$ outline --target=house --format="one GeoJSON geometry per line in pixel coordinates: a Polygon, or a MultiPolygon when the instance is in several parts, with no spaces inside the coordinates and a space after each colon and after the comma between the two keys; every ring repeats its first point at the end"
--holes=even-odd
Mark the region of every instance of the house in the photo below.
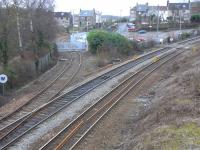
{"type": "Polygon", "coordinates": [[[94,26],[96,25],[96,16],[95,9],[91,10],[81,10],[80,8],[79,21],[79,26],[83,27],[94,26]]]}
{"type": "Polygon", "coordinates": [[[148,23],[150,19],[150,16],[157,16],[158,16],[158,14],[162,21],[163,21],[167,19],[167,15],[168,15],[167,11],[167,7],[165,6],[149,6],[147,2],[146,4],[138,4],[134,7],[130,9],[130,19],[128,19],[132,22],[138,22],[142,24],[148,23]]]}
{"type": "Polygon", "coordinates": [[[167,19],[168,15],[167,6],[149,6],[148,9],[148,14],[149,18],[151,16],[158,16],[158,14],[161,20],[162,21],[168,20],[167,19]]]}
{"type": "Polygon", "coordinates": [[[146,23],[147,22],[148,8],[148,3],[144,4],[138,4],[137,2],[136,6],[130,9],[130,15],[129,20],[132,22],[146,23]]]}
{"type": "Polygon", "coordinates": [[[137,4],[136,7],[136,15],[144,15],[142,16],[147,15],[148,11],[148,3],[144,4],[137,4]]]}
{"type": "Polygon", "coordinates": [[[192,1],[190,7],[191,11],[191,15],[198,14],[200,13],[200,0],[195,0],[197,1],[192,1]]]}
{"type": "Polygon", "coordinates": [[[79,14],[73,14],[73,27],[79,27],[80,22],[79,19],[79,14]]]}
{"type": "Polygon", "coordinates": [[[170,3],[169,0],[167,2],[168,13],[168,17],[171,17],[173,21],[175,21],[179,22],[181,18],[182,21],[189,21],[190,19],[190,1],[187,3],[170,3]]]}
{"type": "Polygon", "coordinates": [[[148,22],[148,16],[147,18],[148,14],[148,3],[144,4],[137,4],[135,9],[136,11],[136,21],[141,22],[139,23],[144,24],[148,22]]]}
{"type": "Polygon", "coordinates": [[[101,27],[102,23],[102,12],[96,11],[96,27],[99,28],[101,27]]]}
{"type": "Polygon", "coordinates": [[[54,16],[56,19],[56,20],[60,26],[62,26],[66,28],[72,26],[73,18],[72,19],[72,14],[69,12],[56,12],[55,11],[54,16]]]}
{"type": "Polygon", "coordinates": [[[130,12],[129,21],[132,22],[136,21],[137,16],[136,15],[136,7],[134,7],[130,9],[130,12]]]}

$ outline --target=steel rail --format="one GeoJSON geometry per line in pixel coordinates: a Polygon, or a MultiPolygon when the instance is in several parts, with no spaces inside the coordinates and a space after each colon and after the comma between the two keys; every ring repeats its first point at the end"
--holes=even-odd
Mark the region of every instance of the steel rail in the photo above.
{"type": "MultiPolygon", "coordinates": [[[[68,68],[70,64],[68,61],[66,64],[62,64],[65,66],[60,70],[62,70],[61,72],[57,74],[56,78],[52,81],[46,86],[33,96],[30,98],[28,102],[27,102],[23,105],[17,108],[15,111],[4,116],[0,119],[0,122],[2,122],[13,114],[19,110],[24,106],[27,105],[33,100],[43,93],[55,83],[62,75],[68,68]]],[[[58,63],[55,67],[54,65],[54,68],[58,67],[58,63]]],[[[72,61],[70,58],[70,62],[72,61]]],[[[0,130],[1,132],[1,128],[0,130]]]]}
{"type": "MultiPolygon", "coordinates": [[[[52,104],[54,102],[55,104],[55,100],[52,100],[52,101],[48,103],[43,106],[42,106],[31,113],[26,119],[19,123],[15,129],[14,127],[14,129],[1,139],[0,146],[2,145],[2,147],[0,147],[0,149],[3,149],[10,145],[14,142],[19,138],[46,120],[57,113],[58,112],[70,104],[68,103],[64,105],[63,104],[58,106],[54,112],[50,110],[50,112],[48,109],[48,113],[39,115],[43,117],[43,118],[38,121],[38,122],[35,120],[34,119],[39,117],[35,114],[43,111],[42,109],[45,107],[49,106],[50,108],[54,108],[48,105],[52,104]],[[34,120],[31,122],[31,121],[29,122],[26,120],[30,119],[34,120]],[[21,129],[22,127],[18,125],[22,125],[23,122],[23,129],[21,129]],[[10,133],[14,133],[10,137],[10,133]],[[17,131],[16,128],[20,128],[17,131]],[[24,131],[21,133],[20,133],[21,131],[20,130],[24,131]],[[34,115],[35,117],[35,118],[33,117],[34,115]],[[34,123],[34,124],[31,123],[35,122],[34,123]],[[28,125],[25,124],[27,123],[28,125]],[[10,139],[8,138],[12,138],[10,139]],[[31,124],[28,124],[29,123],[31,124]]],[[[87,91],[88,92],[83,93],[77,97],[77,98],[70,102],[71,103],[87,93],[101,84],[102,84],[109,79],[106,78],[106,80],[103,80],[105,81],[101,83],[96,85],[92,88],[87,91]]],[[[143,57],[141,57],[147,59],[150,57],[151,58],[155,55],[159,54],[159,53],[164,51],[164,52],[168,50],[164,49],[161,49],[161,50],[154,52],[152,56],[146,55],[143,57]]],[[[135,64],[138,64],[144,61],[139,59],[142,59],[140,58],[136,59],[140,61],[135,64]]],[[[124,72],[124,69],[117,74],[113,75],[116,76],[124,72]]]]}
{"type": "MultiPolygon", "coordinates": [[[[126,86],[126,88],[116,96],[108,102],[94,114],[89,118],[85,121],[92,121],[92,123],[88,129],[86,129],[86,130],[81,136],[70,148],[70,150],[74,149],[89,132],[110,110],[123,98],[132,90],[136,87],[152,74],[155,71],[160,67],[169,61],[177,56],[183,52],[179,52],[181,53],[176,54],[165,61],[159,65],[154,68],[154,69],[149,72],[138,81],[135,83],[133,82],[126,86]],[[99,111],[103,111],[104,108],[106,108],[105,112],[101,113],[103,114],[98,117],[97,115],[101,112],[99,111]],[[94,118],[97,117],[99,118],[94,118]]],[[[58,150],[62,148],[63,147],[59,147],[59,144],[56,148],[56,150],[58,150]]]]}
{"type": "MultiPolygon", "coordinates": [[[[157,69],[157,68],[154,70],[151,71],[153,72],[148,72],[150,73],[145,76],[130,88],[118,99],[109,107],[109,109],[104,112],[90,127],[79,139],[70,149],[71,150],[73,150],[77,145],[78,147],[78,145],[83,139],[91,130],[104,116],[105,118],[105,116],[117,103],[129,93],[132,89],[138,85],[144,80],[157,69]]],[[[166,63],[166,62],[161,65],[157,67],[159,67],[160,67],[166,63]]],[[[175,56],[170,59],[173,59],[175,57],[177,56],[175,56]]],[[[168,59],[167,63],[169,61],[168,59]]]]}
{"type": "MultiPolygon", "coordinates": [[[[159,52],[157,51],[162,51],[160,52],[165,51],[167,50],[165,49],[160,49],[160,50],[149,53],[150,54],[145,54],[144,56],[137,59],[137,60],[145,57],[149,58],[149,55],[153,53],[153,54],[157,54],[159,52]]],[[[57,111],[56,112],[56,113],[65,107],[66,106],[63,107],[57,111]]],[[[63,96],[62,94],[61,98],[63,96]]],[[[155,55],[151,56],[152,57],[155,55]]],[[[60,98],[59,96],[58,98],[60,98]]],[[[22,136],[21,134],[20,136],[22,136]]],[[[15,138],[14,140],[16,140],[15,138]]],[[[129,63],[130,63],[130,62],[129,61],[129,63]]],[[[122,72],[123,72],[123,71],[122,70],[122,72]]],[[[106,78],[106,80],[107,80],[107,79],[106,78]]],[[[104,82],[105,82],[105,81],[104,80],[104,82]]],[[[64,93],[64,95],[65,95],[65,94],[64,93]]],[[[33,111],[33,113],[34,113],[34,112],[33,111]]],[[[38,124],[37,123],[37,125],[38,125],[38,124]]],[[[34,127],[35,127],[35,126],[34,125],[34,127]]],[[[32,128],[31,127],[31,129],[32,129],[32,128]]]]}
{"type": "MultiPolygon", "coordinates": [[[[55,136],[50,140],[42,147],[41,146],[40,150],[47,149],[48,149],[49,144],[51,147],[52,145],[50,144],[55,142],[55,141],[58,137],[59,136],[71,128],[72,131],[68,134],[67,135],[64,139],[55,149],[60,149],[65,143],[69,141],[71,137],[75,134],[76,131],[80,129],[82,125],[84,125],[86,121],[82,121],[85,120],[89,120],[93,119],[93,117],[107,105],[111,102],[106,100],[112,99],[112,96],[116,97],[114,96],[117,94],[110,95],[113,93],[118,93],[117,95],[122,93],[121,91],[126,88],[127,88],[127,86],[123,87],[124,88],[119,90],[117,89],[126,84],[130,85],[131,80],[133,80],[133,78],[141,72],[153,65],[156,62],[153,62],[149,64],[141,68],[136,72],[134,73],[123,81],[113,89],[104,96],[97,101],[96,103],[91,106],[75,119],[70,123],[62,130],[55,136]],[[92,115],[88,115],[89,117],[87,118],[83,116],[88,113],[92,115]],[[93,112],[91,111],[95,110],[94,113],[89,113],[91,112],[89,111],[93,112]],[[101,102],[102,103],[103,103],[103,106],[101,106],[101,102]],[[96,109],[99,107],[101,107],[100,109],[96,109]],[[103,100],[106,102],[102,102],[103,100]],[[77,123],[78,125],[75,124],[77,123]],[[72,127],[75,126],[74,128],[72,127]],[[100,106],[98,106],[99,104],[100,106]]],[[[170,53],[164,56],[162,59],[174,53],[175,51],[172,53],[170,53]]]]}
{"type": "MultiPolygon", "coordinates": [[[[179,55],[183,53],[185,51],[183,51],[171,57],[167,60],[162,63],[158,66],[149,72],[138,81],[129,88],[123,91],[125,92],[122,92],[122,96],[121,94],[118,99],[112,104],[111,105],[95,122],[87,129],[77,141],[78,142],[75,142],[70,149],[71,150],[72,150],[76,147],[78,146],[78,145],[83,139],[91,130],[101,119],[107,115],[110,110],[123,98],[132,90],[140,84],[142,84],[143,81],[149,77],[149,75],[150,75],[154,72],[159,68],[170,61],[175,58],[179,55]]],[[[66,139],[65,139],[54,149],[56,150],[60,150],[65,145],[66,139]]],[[[88,119],[87,121],[92,119],[97,113],[95,114],[88,119]]],[[[194,43],[197,41],[193,41],[190,43],[194,43]]],[[[185,43],[183,42],[179,42],[179,44],[185,43]]],[[[77,127],[80,128],[80,125],[77,127]]],[[[106,103],[109,104],[109,103],[110,102],[106,103]]],[[[78,130],[77,128],[76,131],[78,130]]]]}
{"type": "MultiPolygon", "coordinates": [[[[44,92],[50,87],[51,87],[52,83],[53,85],[55,81],[56,82],[60,77],[61,75],[62,77],[62,75],[66,69],[66,67],[68,67],[70,65],[68,61],[65,65],[64,63],[64,68],[63,66],[61,70],[64,70],[60,72],[62,73],[58,73],[53,81],[50,82],[47,86],[40,90],[39,90],[38,94],[37,92],[34,96],[32,96],[28,102],[18,108],[13,112],[6,115],[2,117],[1,116],[0,122],[1,122],[5,119],[9,117],[11,116],[9,115],[11,115],[20,109],[25,105],[27,105],[34,99],[40,95],[44,92]]],[[[59,67],[59,66],[58,62],[52,69],[49,70],[51,70],[57,67],[59,67]]],[[[72,61],[70,58],[70,62],[72,61]]]]}
{"type": "MultiPolygon", "coordinates": [[[[40,150],[46,149],[50,143],[56,139],[59,135],[66,131],[66,129],[70,128],[71,125],[77,120],[81,117],[93,107],[98,104],[100,100],[99,101],[90,107],[79,116],[73,121],[65,128],[61,131],[55,136],[50,140],[42,147],[41,146],[40,150]]],[[[60,147],[62,147],[65,143],[67,141],[73,136],[74,132],[76,132],[84,123],[84,121],[82,120],[80,121],[79,121],[77,126],[72,130],[71,134],[68,134],[60,144],[54,149],[60,149],[60,147]]],[[[135,84],[131,89],[148,76],[149,74],[153,73],[156,69],[160,67],[166,63],[170,60],[174,58],[184,52],[181,52],[177,54],[166,61],[154,69],[144,77],[135,84]]],[[[88,120],[92,119],[97,113],[98,111],[96,113],[91,116],[88,120]]],[[[192,41],[192,43],[196,42],[197,41],[192,41]]],[[[103,109],[106,105],[102,107],[103,109]]],[[[122,96],[123,98],[126,94],[123,96],[122,96]]],[[[116,89],[118,87],[117,85],[116,89]]],[[[106,103],[109,104],[109,103],[110,102],[106,103]]],[[[130,91],[129,89],[128,91],[130,91]]],[[[107,97],[107,94],[106,95],[107,97]]]]}
{"type": "MultiPolygon", "coordinates": [[[[24,117],[18,119],[10,124],[1,129],[0,132],[1,137],[0,138],[1,140],[4,137],[17,127],[31,115],[29,114],[25,116],[22,116],[24,117]],[[7,130],[9,131],[6,131],[7,130]]],[[[62,91],[67,87],[65,86],[68,86],[75,77],[80,70],[82,64],[81,55],[82,54],[78,53],[79,57],[79,64],[78,68],[75,72],[65,84],[64,82],[64,86],[56,92],[56,94],[48,100],[54,99],[52,98],[55,97],[62,91]]],[[[72,65],[67,65],[69,66],[66,66],[64,71],[62,71],[62,76],[71,66],[72,65]]],[[[73,60],[74,59],[71,59],[71,63],[73,60]]],[[[60,74],[59,78],[62,77],[60,74]]]]}

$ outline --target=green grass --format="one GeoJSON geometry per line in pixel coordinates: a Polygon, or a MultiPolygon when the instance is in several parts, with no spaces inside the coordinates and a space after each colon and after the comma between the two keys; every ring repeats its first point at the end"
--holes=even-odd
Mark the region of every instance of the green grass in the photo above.
{"type": "Polygon", "coordinates": [[[190,99],[177,99],[174,101],[178,104],[185,105],[192,104],[194,102],[190,99]]]}
{"type": "Polygon", "coordinates": [[[147,135],[144,139],[144,144],[147,145],[151,145],[155,148],[153,149],[172,150],[180,150],[189,149],[190,145],[200,146],[200,127],[196,124],[198,123],[191,122],[190,123],[186,123],[178,127],[172,125],[170,126],[165,126],[157,128],[150,134],[147,135]]]}

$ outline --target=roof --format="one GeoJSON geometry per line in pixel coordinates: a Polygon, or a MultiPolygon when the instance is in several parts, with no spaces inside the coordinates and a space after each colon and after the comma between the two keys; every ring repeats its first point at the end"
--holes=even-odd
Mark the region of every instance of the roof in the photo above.
{"type": "Polygon", "coordinates": [[[136,9],[136,7],[134,7],[129,10],[131,11],[135,11],[136,9]]]}
{"type": "Polygon", "coordinates": [[[64,17],[68,18],[72,16],[70,12],[56,12],[55,11],[54,16],[58,18],[60,17],[64,17]]]}
{"type": "Polygon", "coordinates": [[[168,6],[169,10],[189,10],[189,3],[169,3],[168,6]]]}
{"type": "Polygon", "coordinates": [[[80,16],[83,17],[94,16],[95,14],[95,10],[80,10],[80,16]]]}
{"type": "Polygon", "coordinates": [[[148,8],[148,5],[144,4],[140,4],[136,6],[136,11],[143,12],[147,12],[148,8]]]}
{"type": "Polygon", "coordinates": [[[167,11],[167,6],[149,6],[149,10],[156,10],[163,11],[167,11]]]}

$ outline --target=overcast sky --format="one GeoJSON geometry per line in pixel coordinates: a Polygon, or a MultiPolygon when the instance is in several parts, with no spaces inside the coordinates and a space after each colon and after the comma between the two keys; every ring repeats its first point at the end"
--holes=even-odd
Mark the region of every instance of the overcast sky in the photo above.
{"type": "MultiPolygon", "coordinates": [[[[55,0],[56,2],[56,7],[55,11],[68,11],[76,13],[78,12],[81,7],[81,9],[90,10],[94,8],[96,9],[94,10],[100,11],[105,15],[128,16],[130,7],[133,7],[137,2],[141,4],[143,4],[147,2],[149,3],[149,5],[158,5],[166,6],[167,2],[167,0],[126,0],[55,0]]],[[[170,2],[188,2],[188,0],[170,0],[170,2]]]]}

